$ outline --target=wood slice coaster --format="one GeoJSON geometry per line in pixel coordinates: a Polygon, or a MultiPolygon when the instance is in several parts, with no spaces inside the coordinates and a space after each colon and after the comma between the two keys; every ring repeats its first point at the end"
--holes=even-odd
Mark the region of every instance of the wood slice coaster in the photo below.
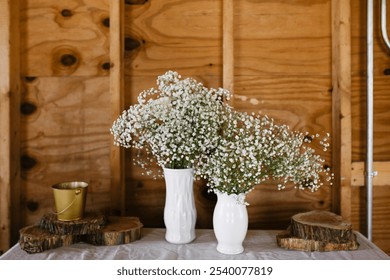
{"type": "Polygon", "coordinates": [[[67,235],[69,234],[74,235],[78,235],[93,234],[98,230],[102,228],[107,224],[107,220],[106,216],[98,214],[90,213],[85,214],[83,218],[78,220],[72,221],[62,221],[57,219],[57,215],[53,213],[45,214],[41,219],[39,224],[42,229],[46,230],[51,233],[61,235],[67,235]]]}
{"type": "Polygon", "coordinates": [[[47,250],[69,245],[83,241],[95,245],[117,245],[130,243],[141,238],[141,229],[143,225],[137,217],[124,217],[114,216],[107,218],[106,216],[95,214],[88,214],[82,219],[75,221],[58,221],[55,214],[45,214],[42,218],[39,224],[25,227],[19,231],[20,235],[19,242],[21,249],[29,253],[39,253],[47,250]]]}
{"type": "Polygon", "coordinates": [[[319,241],[323,241],[335,243],[345,243],[350,241],[353,235],[352,231],[352,227],[351,223],[343,220],[342,217],[330,212],[326,211],[315,210],[309,212],[297,214],[292,217],[291,222],[291,231],[292,235],[304,239],[310,239],[319,241]]]}
{"type": "Polygon", "coordinates": [[[61,235],[53,234],[43,229],[38,225],[34,225],[32,226],[28,226],[23,228],[19,231],[20,235],[19,242],[21,249],[31,254],[34,253],[38,253],[42,252],[46,250],[57,248],[63,246],[67,246],[78,242],[77,236],[69,235],[61,235]]]}
{"type": "Polygon", "coordinates": [[[112,216],[108,218],[108,224],[104,228],[99,230],[94,234],[86,235],[84,241],[91,244],[96,245],[116,245],[125,244],[141,239],[141,229],[143,225],[137,217],[126,217],[112,216]]]}
{"type": "Polygon", "coordinates": [[[321,252],[330,251],[353,250],[358,249],[359,245],[356,240],[356,236],[354,234],[351,241],[344,243],[334,243],[312,240],[308,240],[292,236],[289,231],[278,234],[276,238],[278,246],[282,248],[295,250],[302,251],[317,251],[321,252]]]}
{"type": "Polygon", "coordinates": [[[360,246],[356,240],[356,235],[352,232],[352,224],[342,219],[342,217],[327,211],[314,210],[312,211],[295,215],[291,219],[291,224],[287,230],[277,235],[276,239],[279,246],[283,248],[307,251],[325,251],[348,250],[356,250],[360,246]]]}

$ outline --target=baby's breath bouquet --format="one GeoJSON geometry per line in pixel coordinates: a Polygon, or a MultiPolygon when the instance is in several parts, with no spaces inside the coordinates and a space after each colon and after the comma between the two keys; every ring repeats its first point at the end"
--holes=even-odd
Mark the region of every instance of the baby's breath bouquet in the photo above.
{"type": "Polygon", "coordinates": [[[123,112],[113,124],[111,130],[116,145],[128,148],[144,149],[149,157],[142,159],[147,161],[136,161],[150,173],[149,164],[155,160],[159,166],[175,169],[195,168],[200,158],[214,150],[219,143],[219,132],[225,117],[224,113],[225,107],[223,101],[230,98],[229,92],[221,88],[217,89],[207,88],[202,84],[191,78],[182,79],[178,72],[169,71],[157,78],[157,88],[152,88],[139,93],[138,103],[133,105],[127,110],[123,112]]]}
{"type": "MultiPolygon", "coordinates": [[[[237,111],[223,101],[230,99],[230,93],[223,88],[211,89],[191,78],[182,79],[177,72],[169,71],[157,78],[157,88],[152,88],[139,93],[138,102],[123,112],[113,124],[111,130],[116,145],[146,151],[146,157],[142,157],[134,162],[144,168],[148,174],[152,173],[151,165],[155,162],[162,168],[182,169],[193,168],[196,178],[205,178],[211,191],[232,194],[246,194],[263,181],[274,180],[279,190],[291,184],[300,189],[315,191],[323,185],[323,180],[330,180],[332,176],[324,165],[324,160],[309,145],[317,136],[290,130],[288,126],[276,124],[270,117],[237,111]]],[[[328,148],[328,135],[319,142],[324,149],[328,148]]]]}
{"type": "MultiPolygon", "coordinates": [[[[283,189],[290,182],[300,189],[308,188],[313,192],[323,185],[321,176],[326,176],[325,180],[330,180],[331,176],[328,169],[324,167],[324,161],[314,150],[307,145],[315,136],[291,131],[287,125],[278,125],[268,117],[236,111],[232,108],[226,107],[225,121],[222,127],[219,143],[213,151],[202,159],[197,175],[206,179],[211,191],[229,194],[247,194],[258,184],[266,180],[275,180],[279,189],[283,189]]],[[[320,141],[326,150],[328,144],[325,139],[320,141]]]]}

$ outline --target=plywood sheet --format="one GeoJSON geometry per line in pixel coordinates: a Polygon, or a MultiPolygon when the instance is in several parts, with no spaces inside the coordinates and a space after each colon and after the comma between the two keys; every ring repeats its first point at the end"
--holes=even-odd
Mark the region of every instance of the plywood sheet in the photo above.
{"type": "Polygon", "coordinates": [[[294,1],[235,1],[235,72],[236,76],[247,75],[279,74],[300,75],[314,74],[319,75],[329,75],[331,71],[331,1],[308,1],[304,0],[294,1]]]}
{"type": "MultiPolygon", "coordinates": [[[[390,185],[385,186],[373,186],[373,208],[372,231],[372,241],[389,255],[390,253],[390,185]]],[[[366,187],[352,187],[352,219],[351,221],[354,229],[359,231],[364,234],[366,234],[366,187]]]]}
{"type": "Polygon", "coordinates": [[[79,76],[100,75],[108,75],[110,62],[109,55],[109,42],[108,38],[109,28],[109,0],[92,0],[76,1],[78,0],[62,1],[40,0],[22,0],[21,17],[22,59],[22,74],[26,76],[62,76],[75,75],[79,76]]]}
{"type": "Polygon", "coordinates": [[[24,214],[25,224],[35,223],[36,219],[48,210],[54,209],[51,190],[50,186],[59,182],[70,181],[89,181],[87,207],[94,209],[104,208],[109,201],[110,175],[109,159],[111,141],[109,131],[111,123],[109,111],[110,107],[105,106],[110,102],[108,77],[69,77],[57,78],[47,77],[23,83],[25,87],[23,101],[36,105],[36,110],[22,117],[22,141],[21,145],[22,157],[22,172],[23,202],[26,210],[24,214]]]}
{"type": "Polygon", "coordinates": [[[314,76],[299,77],[299,76],[270,76],[261,77],[251,76],[236,77],[235,85],[236,85],[235,95],[232,101],[233,106],[242,110],[268,115],[281,123],[286,123],[293,129],[299,129],[323,132],[331,132],[331,82],[330,77],[314,76]]]}
{"type": "MultiPolygon", "coordinates": [[[[373,144],[374,148],[373,153],[374,161],[388,161],[390,158],[390,109],[390,97],[389,93],[390,89],[390,79],[386,76],[376,76],[374,79],[374,105],[373,116],[374,120],[373,133],[374,139],[373,144]]],[[[352,81],[352,157],[353,161],[364,161],[366,154],[366,81],[365,77],[353,77],[352,81]]]]}
{"type": "MultiPolygon", "coordinates": [[[[331,40],[330,1],[273,1],[234,1],[234,85],[235,99],[231,102],[237,109],[267,114],[281,122],[286,123],[294,129],[325,132],[331,132],[331,40]]],[[[167,1],[149,1],[142,5],[130,5],[126,7],[125,30],[128,46],[126,53],[126,107],[136,102],[136,97],[142,90],[155,86],[155,78],[169,70],[175,70],[184,76],[192,76],[209,87],[222,87],[222,29],[222,19],[223,11],[222,1],[185,1],[169,0],[167,1]]],[[[256,190],[250,199],[254,202],[250,212],[250,226],[256,228],[284,228],[292,215],[300,211],[330,207],[330,191],[327,189],[314,194],[304,194],[293,189],[281,194],[271,187],[273,191],[256,190]],[[276,203],[282,203],[283,207],[275,209],[276,203]]],[[[163,180],[154,180],[150,177],[142,175],[142,169],[131,164],[135,151],[126,151],[126,186],[128,215],[141,216],[146,225],[163,226],[162,216],[165,196],[165,185],[163,180]]],[[[208,194],[203,184],[195,188],[195,199],[199,209],[197,226],[212,228],[212,215],[216,199],[212,194],[208,194]]],[[[330,151],[324,156],[330,161],[330,151]]]]}
{"type": "Polygon", "coordinates": [[[127,40],[126,65],[126,75],[137,76],[156,76],[164,73],[168,70],[175,70],[184,75],[221,75],[222,57],[222,1],[206,1],[194,0],[188,1],[168,0],[166,1],[149,1],[142,5],[127,5],[125,17],[125,36],[127,40]]]}

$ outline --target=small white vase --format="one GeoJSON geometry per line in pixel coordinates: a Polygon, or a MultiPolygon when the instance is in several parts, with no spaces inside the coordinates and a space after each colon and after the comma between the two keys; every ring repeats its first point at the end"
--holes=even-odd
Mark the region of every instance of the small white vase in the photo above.
{"type": "Polygon", "coordinates": [[[165,239],[170,243],[179,244],[184,244],[189,243],[195,239],[195,227],[197,215],[195,205],[193,187],[194,177],[192,168],[186,169],[175,169],[163,168],[166,185],[166,195],[164,213],[164,221],[166,229],[165,239]]]}
{"type": "Polygon", "coordinates": [[[243,203],[245,196],[244,194],[236,195],[235,194],[229,195],[225,193],[217,193],[217,201],[213,215],[213,222],[214,232],[218,242],[217,251],[224,254],[238,254],[243,252],[244,248],[242,244],[246,236],[248,228],[248,214],[246,205],[243,203]]]}

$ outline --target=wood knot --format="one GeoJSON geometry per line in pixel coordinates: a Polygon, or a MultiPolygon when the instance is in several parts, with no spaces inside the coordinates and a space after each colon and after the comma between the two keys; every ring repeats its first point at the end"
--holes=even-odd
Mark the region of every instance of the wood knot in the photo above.
{"type": "Polygon", "coordinates": [[[76,71],[79,66],[81,62],[80,55],[78,51],[73,47],[69,46],[60,46],[56,48],[55,48],[52,53],[52,68],[53,74],[58,75],[58,74],[69,75],[76,71]]]}
{"type": "Polygon", "coordinates": [[[125,4],[132,5],[140,5],[144,4],[149,0],[125,0],[125,4]]]}
{"type": "Polygon", "coordinates": [[[125,40],[124,44],[125,46],[125,51],[131,51],[135,50],[141,46],[141,42],[135,39],[130,37],[126,37],[125,40]]]}
{"type": "Polygon", "coordinates": [[[20,110],[23,115],[30,115],[34,113],[37,109],[37,106],[35,104],[28,102],[23,102],[21,105],[20,110]]]}
{"type": "Polygon", "coordinates": [[[110,19],[111,18],[107,17],[103,19],[102,22],[103,26],[108,27],[110,27],[110,19]]]}
{"type": "Polygon", "coordinates": [[[61,56],[60,60],[62,65],[67,66],[71,66],[75,64],[76,62],[77,64],[77,58],[72,54],[65,54],[61,56]]]}
{"type": "Polygon", "coordinates": [[[388,68],[383,71],[384,75],[390,75],[390,68],[388,68]]]}
{"type": "Polygon", "coordinates": [[[313,136],[309,135],[305,135],[307,136],[304,136],[304,141],[308,143],[310,143],[314,140],[313,136]]]}
{"type": "Polygon", "coordinates": [[[27,209],[31,211],[32,212],[36,212],[34,211],[38,210],[39,206],[38,202],[34,201],[30,201],[32,200],[28,201],[27,201],[26,205],[27,209]]]}
{"type": "Polygon", "coordinates": [[[330,166],[328,164],[324,164],[323,167],[325,170],[330,170],[330,166]]]}
{"type": "Polygon", "coordinates": [[[107,71],[110,70],[110,69],[112,66],[110,62],[106,62],[101,65],[102,69],[107,71]]]}
{"type": "Polygon", "coordinates": [[[67,9],[63,9],[61,12],[61,15],[64,17],[71,17],[73,14],[71,10],[67,9]]]}
{"type": "Polygon", "coordinates": [[[25,76],[24,79],[25,81],[30,83],[31,82],[35,81],[37,78],[38,77],[30,76],[25,76]]]}
{"type": "Polygon", "coordinates": [[[21,163],[21,168],[27,170],[32,169],[37,163],[37,161],[33,158],[27,155],[22,155],[20,165],[21,163]]]}

